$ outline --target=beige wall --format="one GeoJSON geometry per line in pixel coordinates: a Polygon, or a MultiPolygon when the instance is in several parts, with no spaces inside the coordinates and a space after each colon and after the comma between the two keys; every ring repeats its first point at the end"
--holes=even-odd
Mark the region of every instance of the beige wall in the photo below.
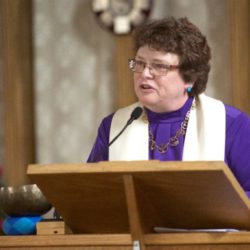
{"type": "Polygon", "coordinates": [[[101,118],[112,110],[113,101],[112,96],[115,85],[112,74],[113,66],[113,59],[114,37],[99,27],[90,9],[91,1],[73,0],[34,0],[34,26],[35,62],[35,84],[36,106],[37,141],[38,162],[81,162],[85,161],[91,145],[94,139],[96,130],[101,118]]]}

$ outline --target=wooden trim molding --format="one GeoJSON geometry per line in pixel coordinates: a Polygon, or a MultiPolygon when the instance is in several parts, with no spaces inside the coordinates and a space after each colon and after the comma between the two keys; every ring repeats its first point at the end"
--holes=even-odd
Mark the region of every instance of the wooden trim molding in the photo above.
{"type": "Polygon", "coordinates": [[[26,176],[26,167],[35,160],[33,109],[33,67],[32,62],[33,58],[32,49],[32,0],[17,0],[13,1],[5,0],[1,0],[1,13],[2,35],[3,67],[4,91],[4,105],[5,115],[4,119],[5,127],[5,159],[4,174],[6,185],[18,185],[27,184],[28,180],[26,176]]]}
{"type": "Polygon", "coordinates": [[[130,35],[125,35],[123,36],[117,36],[116,39],[116,53],[115,57],[116,63],[116,76],[115,78],[117,83],[116,84],[116,109],[119,108],[126,106],[135,102],[136,101],[136,97],[134,91],[132,74],[128,68],[128,59],[134,57],[132,36],[130,35]]]}
{"type": "Polygon", "coordinates": [[[232,72],[232,79],[233,101],[233,105],[238,108],[247,113],[250,114],[250,51],[250,0],[230,0],[230,8],[231,30],[231,53],[232,62],[231,60],[232,72]]]}

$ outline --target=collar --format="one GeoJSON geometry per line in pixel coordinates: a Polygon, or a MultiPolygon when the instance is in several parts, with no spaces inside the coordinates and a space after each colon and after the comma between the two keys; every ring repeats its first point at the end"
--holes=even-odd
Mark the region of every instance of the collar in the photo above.
{"type": "Polygon", "coordinates": [[[193,97],[189,97],[188,99],[183,106],[179,109],[175,111],[159,113],[154,112],[146,108],[145,109],[147,114],[148,120],[151,123],[167,123],[171,122],[180,121],[184,118],[187,112],[190,108],[192,104],[193,100],[193,97]]]}

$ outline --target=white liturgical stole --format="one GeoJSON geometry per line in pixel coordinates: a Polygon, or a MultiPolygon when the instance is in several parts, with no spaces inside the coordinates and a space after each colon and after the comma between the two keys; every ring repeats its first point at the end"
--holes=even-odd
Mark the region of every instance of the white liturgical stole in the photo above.
{"type": "MultiPolygon", "coordinates": [[[[183,161],[224,161],[225,145],[226,117],[224,104],[220,101],[209,97],[203,94],[201,94],[195,102],[195,107],[191,110],[187,129],[185,139],[183,153],[183,161]]],[[[148,124],[143,121],[142,116],[129,125],[124,132],[109,148],[109,161],[117,161],[148,160],[149,150],[149,145],[148,124]]],[[[110,132],[110,141],[120,132],[125,125],[135,107],[140,106],[138,102],[126,107],[118,110],[113,117],[110,132]]]]}

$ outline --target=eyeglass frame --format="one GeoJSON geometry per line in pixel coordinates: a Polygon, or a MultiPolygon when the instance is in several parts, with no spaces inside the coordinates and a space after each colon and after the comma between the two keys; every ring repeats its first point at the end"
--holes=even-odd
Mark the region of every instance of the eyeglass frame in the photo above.
{"type": "Polygon", "coordinates": [[[144,68],[148,67],[151,74],[157,76],[162,76],[166,75],[169,71],[174,70],[179,68],[179,65],[169,65],[161,63],[146,63],[140,60],[136,60],[135,58],[128,60],[128,65],[130,70],[136,73],[141,73],[146,69],[144,68]],[[137,62],[143,63],[143,69],[140,71],[136,71],[133,65],[136,65],[136,61],[137,62]],[[157,71],[157,69],[153,66],[158,66],[156,65],[164,66],[165,72],[161,72],[157,71]],[[153,73],[152,71],[153,69],[153,73]]]}

